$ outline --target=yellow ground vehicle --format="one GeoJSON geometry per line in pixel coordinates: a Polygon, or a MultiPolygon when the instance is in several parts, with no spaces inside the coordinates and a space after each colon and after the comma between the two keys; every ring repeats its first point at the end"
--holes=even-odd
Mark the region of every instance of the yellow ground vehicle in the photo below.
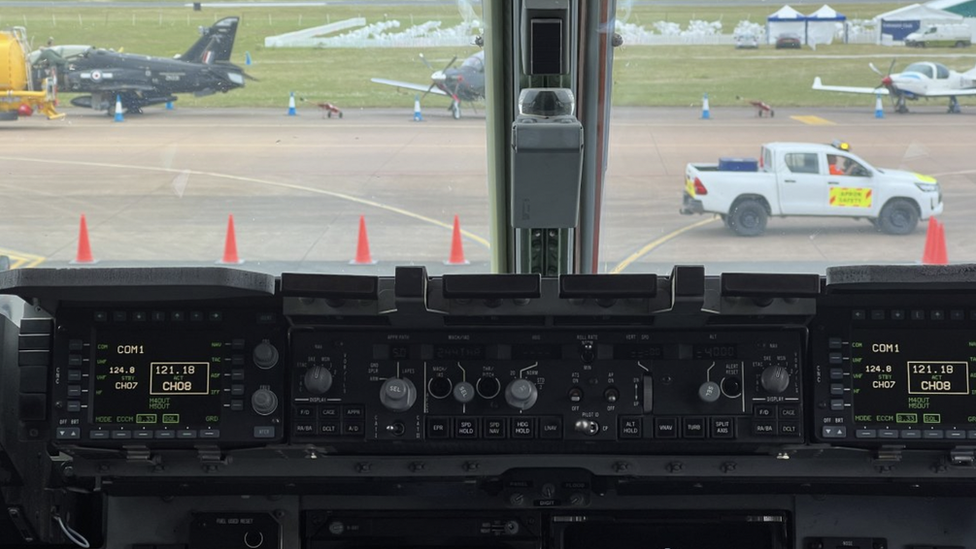
{"type": "Polygon", "coordinates": [[[43,91],[33,90],[26,55],[28,49],[26,45],[26,30],[22,27],[15,27],[8,29],[0,30],[0,120],[6,121],[15,120],[21,116],[30,116],[37,110],[51,119],[62,119],[65,114],[56,112],[56,77],[53,73],[42,81],[43,91]]]}

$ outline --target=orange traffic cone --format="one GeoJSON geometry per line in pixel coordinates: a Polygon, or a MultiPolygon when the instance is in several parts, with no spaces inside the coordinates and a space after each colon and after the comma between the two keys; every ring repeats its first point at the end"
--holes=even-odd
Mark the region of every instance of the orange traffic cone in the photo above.
{"type": "Polygon", "coordinates": [[[938,230],[938,222],[934,217],[930,217],[927,230],[925,245],[923,252],[922,263],[924,265],[930,265],[935,264],[935,253],[936,241],[938,230]]]}
{"type": "Polygon", "coordinates": [[[454,218],[453,231],[451,247],[449,259],[445,263],[445,265],[467,265],[470,263],[465,258],[463,249],[462,238],[459,221],[459,216],[455,214],[454,218]]]}
{"type": "Polygon", "coordinates": [[[357,247],[355,259],[349,262],[353,265],[373,265],[377,263],[372,260],[370,252],[367,231],[364,216],[361,214],[359,222],[359,229],[357,247]]]}
{"type": "Polygon", "coordinates": [[[948,263],[944,225],[942,222],[937,221],[938,230],[935,245],[935,251],[934,264],[939,265],[947,265],[948,263]]]}
{"type": "Polygon", "coordinates": [[[225,264],[238,265],[244,262],[240,259],[237,252],[236,239],[233,214],[229,214],[225,244],[225,248],[223,258],[217,264],[225,264]]]}
{"type": "Polygon", "coordinates": [[[84,214],[81,214],[80,223],[79,238],[76,258],[69,263],[74,264],[93,264],[97,262],[93,257],[90,245],[87,226],[86,218],[84,214]]]}

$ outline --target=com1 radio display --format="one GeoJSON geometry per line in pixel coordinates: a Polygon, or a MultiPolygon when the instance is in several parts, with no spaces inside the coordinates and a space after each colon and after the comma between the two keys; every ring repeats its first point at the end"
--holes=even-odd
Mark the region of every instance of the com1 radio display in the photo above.
{"type": "Polygon", "coordinates": [[[852,405],[855,424],[881,424],[923,428],[944,425],[976,424],[976,332],[953,330],[917,332],[877,331],[856,331],[852,336],[850,348],[852,405]]]}

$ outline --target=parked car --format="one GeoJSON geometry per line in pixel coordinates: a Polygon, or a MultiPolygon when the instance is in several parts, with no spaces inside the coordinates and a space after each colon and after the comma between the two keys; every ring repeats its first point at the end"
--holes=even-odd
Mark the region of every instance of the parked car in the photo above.
{"type": "Polygon", "coordinates": [[[745,33],[741,34],[734,35],[735,48],[739,49],[754,48],[759,48],[759,39],[755,34],[749,33],[745,33]]]}
{"type": "Polygon", "coordinates": [[[784,33],[776,36],[775,47],[777,49],[785,49],[789,48],[796,49],[800,49],[802,45],[802,40],[799,35],[791,33],[784,33]]]}

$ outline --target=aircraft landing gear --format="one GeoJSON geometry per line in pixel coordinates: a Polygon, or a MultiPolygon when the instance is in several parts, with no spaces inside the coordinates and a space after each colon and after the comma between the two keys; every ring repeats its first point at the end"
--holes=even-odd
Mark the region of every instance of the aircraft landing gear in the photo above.
{"type": "Polygon", "coordinates": [[[900,114],[904,114],[909,112],[909,111],[905,103],[905,98],[902,96],[898,96],[896,102],[896,112],[900,114]]]}
{"type": "Polygon", "coordinates": [[[452,113],[452,117],[456,120],[461,118],[461,109],[459,101],[454,101],[451,106],[450,109],[452,113]]]}
{"type": "Polygon", "coordinates": [[[958,114],[962,112],[959,106],[958,101],[956,96],[950,96],[949,106],[947,112],[951,114],[958,114]]]}

